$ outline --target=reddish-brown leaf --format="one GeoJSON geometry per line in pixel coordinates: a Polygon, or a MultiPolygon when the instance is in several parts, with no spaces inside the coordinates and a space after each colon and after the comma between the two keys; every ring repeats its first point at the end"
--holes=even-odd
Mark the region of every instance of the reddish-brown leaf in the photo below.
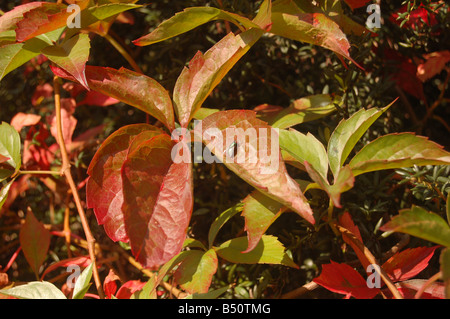
{"type": "Polygon", "coordinates": [[[432,257],[435,250],[440,246],[435,246],[431,247],[427,247],[409,248],[397,253],[384,263],[382,267],[391,278],[394,282],[399,281],[403,281],[414,277],[428,266],[428,262],[432,257]]]}
{"type": "Polygon", "coordinates": [[[178,153],[172,163],[172,150],[174,143],[169,135],[161,134],[130,148],[127,158],[122,167],[123,195],[123,203],[122,208],[125,224],[133,254],[138,261],[145,267],[151,268],[159,266],[166,262],[181,251],[191,216],[193,203],[193,192],[191,163],[178,162],[178,153]]]}
{"type": "Polygon", "coordinates": [[[369,0],[345,0],[345,4],[346,2],[350,7],[352,10],[365,6],[371,1],[369,0]]]}
{"type": "Polygon", "coordinates": [[[115,297],[119,299],[130,299],[131,296],[136,292],[142,289],[146,283],[147,282],[142,282],[139,280],[130,280],[123,284],[119,289],[115,297]]]}
{"type": "Polygon", "coordinates": [[[50,243],[51,236],[48,230],[44,226],[41,222],[39,222],[31,211],[27,211],[25,222],[22,226],[19,236],[20,243],[24,254],[26,259],[35,273],[38,274],[40,267],[46,258],[50,243]]]}
{"type": "Polygon", "coordinates": [[[425,62],[418,65],[417,70],[417,77],[423,82],[424,82],[430,79],[441,72],[445,67],[445,66],[450,60],[450,51],[446,50],[444,51],[439,51],[424,55],[425,62]]]}
{"type": "Polygon", "coordinates": [[[40,115],[32,114],[27,114],[22,112],[18,112],[12,119],[10,124],[12,125],[19,133],[24,126],[29,126],[37,124],[40,121],[41,117],[40,115]]]}
{"type": "Polygon", "coordinates": [[[313,281],[329,290],[337,293],[346,295],[347,298],[353,297],[359,299],[371,299],[379,293],[379,288],[369,288],[366,281],[357,271],[347,264],[341,264],[331,261],[331,264],[326,264],[322,265],[322,271],[319,277],[316,277],[313,281]]]}
{"type": "Polygon", "coordinates": [[[200,133],[196,128],[194,132],[195,136],[202,135],[203,140],[209,151],[213,152],[217,159],[244,180],[268,196],[288,207],[311,223],[315,223],[312,211],[298,184],[288,174],[279,149],[279,137],[276,129],[272,128],[264,122],[256,118],[256,112],[248,110],[232,110],[217,112],[209,116],[202,121],[200,133]]]}
{"type": "Polygon", "coordinates": [[[115,273],[111,268],[110,270],[104,281],[103,286],[103,287],[106,297],[110,299],[112,295],[114,295],[115,294],[117,289],[117,285],[116,281],[121,279],[115,274],[115,273]]]}
{"type": "Polygon", "coordinates": [[[81,268],[84,268],[88,266],[91,262],[89,256],[78,256],[80,257],[76,257],[62,260],[58,262],[52,264],[48,267],[44,271],[41,276],[41,280],[43,280],[46,274],[57,269],[58,268],[63,267],[65,268],[72,265],[77,265],[81,268]]]}
{"type": "Polygon", "coordinates": [[[125,230],[122,211],[123,196],[122,187],[121,167],[126,158],[129,146],[133,139],[141,133],[156,135],[162,133],[159,129],[153,126],[145,124],[132,124],[134,125],[124,126],[109,136],[102,144],[91,161],[87,172],[90,177],[87,182],[86,189],[87,206],[94,209],[98,224],[103,225],[108,236],[114,241],[119,241],[128,242],[128,237],[125,230]]]}

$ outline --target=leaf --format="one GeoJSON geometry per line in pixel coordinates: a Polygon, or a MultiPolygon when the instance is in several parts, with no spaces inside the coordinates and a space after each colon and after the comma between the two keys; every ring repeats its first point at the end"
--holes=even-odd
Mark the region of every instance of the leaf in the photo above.
{"type": "Polygon", "coordinates": [[[178,162],[177,156],[172,160],[172,150],[174,143],[168,135],[161,134],[141,143],[135,148],[130,147],[127,158],[122,167],[123,195],[124,201],[122,207],[126,231],[130,240],[131,249],[136,259],[145,267],[157,267],[169,260],[181,251],[191,216],[193,205],[193,199],[192,172],[191,163],[178,162]]]}
{"type": "MultiPolygon", "coordinates": [[[[209,151],[213,152],[215,157],[241,178],[268,196],[288,207],[311,223],[315,223],[312,211],[298,184],[288,174],[279,150],[279,139],[277,131],[258,119],[255,112],[247,110],[218,111],[204,119],[199,126],[194,127],[194,136],[202,135],[202,139],[209,151]],[[236,154],[230,155],[230,146],[236,148],[236,154]]],[[[204,155],[208,155],[205,148],[204,155]]]]}
{"type": "Polygon", "coordinates": [[[230,287],[231,286],[226,286],[218,289],[212,290],[211,290],[206,293],[202,294],[192,294],[182,299],[210,299],[208,300],[216,299],[221,295],[227,291],[230,287]]]}
{"type": "Polygon", "coordinates": [[[182,12],[179,12],[169,19],[160,24],[154,31],[133,41],[134,44],[138,46],[144,46],[166,40],[189,31],[199,26],[214,20],[225,20],[234,23],[242,29],[241,25],[245,28],[258,28],[258,25],[246,18],[242,16],[229,12],[212,7],[192,7],[184,9],[182,12]]]}
{"type": "Polygon", "coordinates": [[[428,212],[424,209],[418,206],[414,206],[410,209],[406,209],[399,212],[399,215],[394,216],[388,223],[380,227],[380,230],[385,231],[390,231],[406,233],[432,242],[444,246],[450,247],[450,227],[446,221],[438,215],[432,212],[428,212]]]}
{"type": "Polygon", "coordinates": [[[334,104],[339,101],[339,98],[334,98],[327,94],[319,94],[298,99],[292,102],[289,107],[283,108],[279,111],[271,112],[267,114],[261,114],[261,119],[265,121],[273,127],[283,129],[299,124],[315,120],[323,117],[337,110],[334,104]]]}
{"type": "Polygon", "coordinates": [[[7,289],[0,290],[0,294],[2,294],[22,299],[67,299],[65,295],[54,285],[52,283],[48,282],[33,281],[26,284],[7,289]]]}
{"type": "Polygon", "coordinates": [[[444,283],[445,287],[445,298],[448,299],[450,298],[450,249],[447,248],[442,250],[440,257],[440,264],[442,275],[442,279],[444,283]]]}
{"type": "Polygon", "coordinates": [[[247,231],[248,245],[247,249],[242,253],[246,253],[255,248],[263,235],[269,227],[286,209],[282,204],[265,195],[258,191],[254,191],[243,200],[244,206],[242,215],[245,219],[245,230],[247,231]]]}
{"type": "Polygon", "coordinates": [[[240,203],[226,210],[219,215],[213,222],[210,227],[208,234],[208,238],[209,248],[213,246],[215,239],[219,231],[225,223],[235,215],[240,212],[242,211],[243,207],[240,203]]]}
{"type": "Polygon", "coordinates": [[[184,68],[177,80],[173,92],[173,99],[176,112],[181,126],[186,127],[196,112],[202,105],[205,100],[226,74],[262,35],[263,31],[256,29],[252,29],[235,36],[233,33],[229,33],[204,54],[198,52],[189,63],[189,67],[184,68]]]}
{"type": "Polygon", "coordinates": [[[352,159],[349,164],[355,176],[372,171],[399,168],[406,167],[432,165],[446,165],[450,164],[450,153],[444,150],[442,146],[431,141],[426,137],[419,136],[409,133],[395,133],[386,135],[380,137],[368,144],[358,153],[352,159]]]}
{"type": "MultiPolygon", "coordinates": [[[[66,5],[55,3],[42,2],[41,5],[25,12],[22,19],[16,23],[17,27],[15,30],[16,34],[16,42],[23,42],[38,36],[67,26],[67,20],[72,14],[72,12],[68,11],[66,5]]],[[[86,8],[90,1],[88,0],[81,0],[77,2],[81,10],[86,8]]]]}
{"type": "Polygon", "coordinates": [[[345,2],[349,5],[352,10],[366,6],[368,2],[371,2],[368,0],[345,0],[345,2]]]}
{"type": "Polygon", "coordinates": [[[8,74],[8,73],[21,66],[28,61],[35,57],[39,55],[41,50],[48,46],[52,45],[52,41],[56,41],[59,37],[62,31],[62,28],[49,33],[31,39],[25,42],[21,43],[13,43],[0,46],[0,80],[8,74]]]}
{"type": "Polygon", "coordinates": [[[136,292],[142,289],[146,283],[139,280],[130,280],[125,283],[121,286],[117,292],[116,297],[118,299],[130,299],[131,296],[136,292]]]}
{"type": "Polygon", "coordinates": [[[17,132],[20,132],[23,127],[25,126],[29,126],[36,125],[41,120],[41,116],[36,114],[27,114],[22,112],[18,112],[11,120],[10,124],[15,128],[17,132]]]}
{"type": "Polygon", "coordinates": [[[119,241],[128,242],[128,236],[125,229],[122,210],[123,198],[123,188],[122,183],[121,170],[123,163],[126,159],[128,149],[132,141],[141,133],[148,138],[158,135],[162,133],[159,128],[146,124],[132,124],[119,129],[109,136],[102,144],[92,159],[87,172],[89,176],[86,187],[87,208],[93,208],[98,224],[103,225],[108,236],[114,241],[119,241]]]}
{"type": "Polygon", "coordinates": [[[60,45],[56,44],[45,48],[40,52],[43,54],[50,60],[70,74],[82,85],[89,90],[89,87],[85,75],[85,67],[89,57],[90,43],[89,34],[79,34],[69,39],[67,39],[60,45]]]}
{"type": "Polygon", "coordinates": [[[428,261],[433,257],[434,251],[440,246],[435,246],[431,247],[425,247],[409,248],[397,253],[386,261],[382,266],[383,270],[390,276],[391,280],[395,282],[400,281],[404,281],[414,277],[428,266],[428,261]]]}
{"type": "MultiPolygon", "coordinates": [[[[61,104],[61,119],[62,133],[64,142],[69,149],[72,142],[72,137],[76,127],[77,123],[77,119],[72,115],[75,111],[76,103],[75,99],[71,98],[64,98],[60,100],[61,104]]],[[[50,131],[53,137],[58,140],[58,125],[57,121],[56,112],[55,110],[51,115],[47,117],[47,121],[50,125],[50,131]]]]}
{"type": "Polygon", "coordinates": [[[255,248],[249,252],[245,253],[242,252],[248,247],[248,242],[247,237],[240,237],[229,240],[214,248],[218,256],[226,260],[234,263],[255,264],[279,264],[295,268],[299,268],[285,252],[285,249],[281,243],[273,236],[263,235],[255,248]]]}
{"type": "MultiPolygon", "coordinates": [[[[85,75],[90,89],[101,93],[133,106],[151,115],[160,121],[171,131],[175,128],[173,112],[172,102],[168,93],[158,82],[151,78],[124,68],[118,70],[107,67],[86,66],[85,75]]],[[[60,68],[51,67],[54,74],[65,79],[76,81],[75,78],[60,68]]]]}
{"type": "Polygon", "coordinates": [[[117,285],[116,281],[120,281],[120,277],[117,276],[113,269],[110,269],[108,274],[105,279],[103,283],[103,289],[105,293],[105,297],[109,299],[111,299],[114,295],[117,289],[117,285]]]}
{"type": "MultiPolygon", "coordinates": [[[[404,298],[413,299],[418,291],[425,285],[429,284],[426,279],[414,279],[408,280],[402,282],[396,283],[397,288],[404,297],[404,298]]],[[[445,299],[445,289],[444,285],[440,282],[434,282],[426,288],[421,297],[421,299],[445,299]]]]}
{"type": "Polygon", "coordinates": [[[11,10],[3,14],[0,18],[0,33],[10,30],[14,30],[16,27],[16,23],[22,19],[24,13],[33,9],[41,6],[44,2],[36,2],[38,1],[24,4],[16,6],[11,10]]]}
{"type": "Polygon", "coordinates": [[[270,32],[277,35],[285,37],[289,39],[321,46],[334,52],[348,59],[360,67],[349,55],[350,44],[346,37],[337,24],[322,13],[305,13],[291,14],[280,12],[272,12],[272,26],[270,32]]]}
{"type": "Polygon", "coordinates": [[[347,298],[352,297],[359,299],[371,299],[377,295],[380,290],[377,288],[369,288],[366,282],[360,274],[350,266],[346,264],[342,264],[331,261],[331,263],[322,265],[322,271],[319,277],[314,278],[313,281],[329,290],[337,293],[346,295],[347,298]]]}
{"type": "Polygon", "coordinates": [[[6,201],[8,197],[8,194],[12,184],[14,183],[15,179],[12,179],[5,185],[0,189],[0,211],[6,201]]]}
{"type": "Polygon", "coordinates": [[[72,299],[83,299],[84,296],[88,290],[91,285],[90,281],[92,277],[92,275],[93,263],[90,263],[88,267],[86,267],[77,279],[74,286],[73,295],[72,299]]]}
{"type": "Polygon", "coordinates": [[[450,51],[446,50],[444,51],[432,52],[432,53],[424,55],[425,62],[418,65],[417,68],[417,77],[423,82],[424,82],[430,79],[441,72],[444,69],[446,64],[450,61],[450,51]]]}
{"type": "Polygon", "coordinates": [[[356,144],[368,129],[394,102],[393,102],[381,110],[374,108],[367,110],[362,109],[352,115],[349,119],[345,119],[340,122],[333,132],[329,140],[327,149],[329,164],[334,176],[336,176],[356,144]]]}
{"type": "Polygon", "coordinates": [[[216,272],[218,263],[216,252],[212,249],[207,250],[209,251],[191,250],[189,255],[181,262],[174,274],[175,282],[179,284],[184,290],[191,294],[198,293],[207,293],[211,284],[212,278],[216,272]]]}
{"type": "Polygon", "coordinates": [[[293,156],[296,160],[303,164],[306,161],[320,174],[323,179],[327,180],[328,167],[327,153],[323,144],[313,135],[309,133],[305,135],[293,129],[279,131],[280,145],[281,149],[293,156]]]}
{"type": "Polygon", "coordinates": [[[271,19],[272,9],[272,1],[270,0],[264,0],[261,4],[259,8],[258,12],[254,19],[253,18],[252,22],[259,26],[262,30],[270,31],[270,30],[272,23],[271,19]]]}
{"type": "MultiPolygon", "coordinates": [[[[339,225],[340,225],[348,230],[362,243],[364,243],[362,238],[358,227],[354,223],[351,216],[348,212],[344,212],[339,218],[339,225]]],[[[348,236],[348,235],[342,232],[342,237],[345,242],[352,247],[364,269],[366,269],[371,263],[367,258],[364,253],[348,236]]]]}
{"type": "Polygon", "coordinates": [[[75,257],[62,260],[58,262],[55,262],[45,269],[41,276],[41,280],[43,280],[46,274],[60,267],[64,267],[66,268],[69,266],[73,265],[77,265],[84,268],[88,266],[91,262],[89,256],[81,256],[79,257],[75,257]]]}
{"type": "Polygon", "coordinates": [[[26,215],[25,222],[22,226],[20,231],[19,238],[22,249],[26,259],[36,275],[38,275],[40,266],[42,265],[47,256],[47,254],[50,244],[50,240],[51,236],[49,231],[45,228],[43,224],[37,220],[32,212],[28,211],[26,215]]]}

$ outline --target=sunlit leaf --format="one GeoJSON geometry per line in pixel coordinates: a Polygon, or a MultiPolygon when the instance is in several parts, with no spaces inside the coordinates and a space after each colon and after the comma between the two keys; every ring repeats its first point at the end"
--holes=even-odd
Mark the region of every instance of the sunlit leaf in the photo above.
{"type": "Polygon", "coordinates": [[[0,168],[0,182],[19,170],[21,165],[21,142],[19,134],[15,129],[6,122],[2,122],[0,126],[0,154],[9,159],[1,163],[0,168]],[[6,168],[5,164],[10,166],[6,168]]]}
{"type": "Polygon", "coordinates": [[[53,284],[49,282],[43,281],[33,281],[20,286],[16,286],[12,288],[0,290],[0,294],[15,297],[21,299],[67,299],[65,295],[53,284]]]}
{"type": "Polygon", "coordinates": [[[72,299],[83,299],[84,296],[90,287],[91,286],[91,282],[90,282],[92,277],[93,263],[90,263],[88,267],[87,266],[76,280],[73,292],[73,296],[72,299]]]}

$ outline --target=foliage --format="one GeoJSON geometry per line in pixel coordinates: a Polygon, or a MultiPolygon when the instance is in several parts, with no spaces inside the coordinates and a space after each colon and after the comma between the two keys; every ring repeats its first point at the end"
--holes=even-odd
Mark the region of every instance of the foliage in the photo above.
{"type": "Polygon", "coordinates": [[[313,287],[318,297],[375,298],[449,298],[450,213],[448,132],[446,91],[450,77],[448,38],[448,5],[443,2],[407,2],[382,5],[383,25],[373,31],[364,26],[368,1],[210,1],[207,6],[196,1],[141,4],[134,0],[20,2],[5,8],[0,20],[0,78],[3,84],[0,135],[0,222],[4,231],[0,253],[4,275],[13,266],[14,274],[0,278],[1,295],[16,298],[191,298],[257,298],[298,297],[296,287],[313,287]],[[43,278],[58,269],[64,279],[71,267],[84,268],[73,285],[56,285],[43,278]],[[70,3],[80,9],[78,26],[70,27],[70,3]],[[116,51],[102,49],[106,42],[116,51]],[[439,249],[440,259],[433,257],[439,249]]]}

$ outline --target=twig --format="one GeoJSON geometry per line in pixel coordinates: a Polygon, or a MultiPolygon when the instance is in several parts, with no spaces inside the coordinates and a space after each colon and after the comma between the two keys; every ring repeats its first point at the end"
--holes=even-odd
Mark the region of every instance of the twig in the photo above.
{"type": "Polygon", "coordinates": [[[299,297],[306,293],[307,293],[319,287],[319,285],[312,281],[292,291],[286,293],[281,296],[281,299],[294,299],[299,297]]]}
{"type": "Polygon", "coordinates": [[[56,75],[54,78],[54,85],[55,107],[57,127],[57,139],[61,152],[62,162],[61,171],[61,175],[64,175],[70,187],[85,234],[88,245],[89,254],[93,265],[93,276],[99,296],[103,299],[104,295],[96,263],[95,250],[95,240],[92,234],[83,208],[81,202],[78,191],[70,170],[70,163],[62,131],[61,107],[60,98],[60,86],[59,79],[56,75]]]}
{"type": "MultiPolygon", "coordinates": [[[[375,258],[369,250],[352,232],[345,228],[337,224],[334,224],[341,233],[346,235],[363,253],[369,262],[374,265],[378,265],[375,258]]],[[[385,283],[388,288],[396,299],[404,299],[400,293],[397,289],[395,285],[380,265],[374,269],[378,272],[381,278],[385,283]]]]}

